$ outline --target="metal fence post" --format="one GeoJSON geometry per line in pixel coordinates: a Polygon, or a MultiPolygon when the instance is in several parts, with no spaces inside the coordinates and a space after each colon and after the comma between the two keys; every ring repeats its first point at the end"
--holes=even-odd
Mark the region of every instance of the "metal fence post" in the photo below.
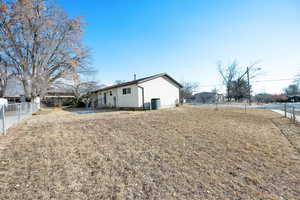
{"type": "Polygon", "coordinates": [[[5,118],[5,105],[3,105],[1,109],[2,119],[2,125],[3,131],[3,135],[6,135],[5,118]]]}
{"type": "Polygon", "coordinates": [[[20,123],[21,117],[21,104],[17,104],[18,120],[20,123]]]}
{"type": "Polygon", "coordinates": [[[290,107],[289,112],[290,117],[289,115],[290,122],[294,121],[293,120],[292,117],[293,119],[292,111],[292,107],[290,107]]]}
{"type": "Polygon", "coordinates": [[[295,111],[295,107],[293,105],[292,110],[292,115],[293,123],[297,122],[296,121],[295,111]]]}
{"type": "Polygon", "coordinates": [[[287,116],[287,106],[285,102],[284,107],[285,119],[287,116]]]}

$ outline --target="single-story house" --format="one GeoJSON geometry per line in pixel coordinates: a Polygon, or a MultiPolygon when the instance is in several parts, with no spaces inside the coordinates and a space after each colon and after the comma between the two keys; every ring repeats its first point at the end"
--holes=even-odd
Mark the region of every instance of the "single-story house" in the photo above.
{"type": "Polygon", "coordinates": [[[193,95],[193,101],[195,102],[204,103],[208,103],[221,102],[225,101],[225,98],[223,94],[219,94],[215,92],[199,92],[201,93],[197,93],[193,95]]]}
{"type": "Polygon", "coordinates": [[[71,105],[75,98],[74,92],[72,90],[68,89],[53,88],[49,88],[46,93],[42,100],[42,103],[50,107],[58,107],[66,105],[71,105]]]}
{"type": "Polygon", "coordinates": [[[24,91],[22,83],[17,79],[15,78],[11,78],[13,79],[9,79],[7,83],[6,89],[4,93],[4,98],[7,99],[9,103],[14,103],[25,102],[26,100],[24,91]]]}
{"type": "Polygon", "coordinates": [[[292,96],[288,96],[288,100],[286,101],[291,102],[300,102],[300,95],[294,95],[292,96]]]}
{"type": "Polygon", "coordinates": [[[103,88],[97,90],[92,92],[92,96],[94,96],[94,105],[97,105],[97,107],[126,108],[143,109],[153,109],[153,105],[151,108],[151,102],[155,101],[160,103],[159,108],[167,108],[174,107],[179,104],[179,93],[182,85],[166,73],[159,74],[131,81],[118,84],[103,88]]]}

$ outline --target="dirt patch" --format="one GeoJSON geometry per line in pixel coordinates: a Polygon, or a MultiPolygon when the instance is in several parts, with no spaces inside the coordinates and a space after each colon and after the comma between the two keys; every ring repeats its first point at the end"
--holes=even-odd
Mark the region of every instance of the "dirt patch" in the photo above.
{"type": "Polygon", "coordinates": [[[271,111],[261,110],[249,110],[245,114],[243,109],[220,109],[216,111],[212,108],[205,108],[185,107],[181,108],[149,112],[120,112],[108,113],[76,114],[64,111],[58,111],[44,115],[34,116],[8,132],[13,139],[9,145],[3,151],[0,158],[0,199],[300,199],[300,155],[272,121],[281,117],[271,111]]]}

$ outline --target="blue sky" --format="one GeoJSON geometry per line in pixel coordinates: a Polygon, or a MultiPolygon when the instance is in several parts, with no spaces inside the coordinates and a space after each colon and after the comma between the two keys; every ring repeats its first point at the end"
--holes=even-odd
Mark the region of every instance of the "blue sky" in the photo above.
{"type": "MultiPolygon", "coordinates": [[[[216,69],[219,60],[226,64],[236,60],[244,68],[251,63],[259,60],[264,74],[256,79],[263,80],[293,78],[296,73],[300,71],[300,1],[296,0],[239,0],[234,1],[228,0],[220,1],[182,0],[78,0],[74,1],[66,0],[57,0],[59,6],[63,8],[70,16],[83,16],[87,24],[83,38],[86,45],[92,49],[92,66],[99,71],[93,77],[104,84],[110,84],[117,80],[132,80],[135,72],[139,78],[165,71],[179,81],[190,81],[199,82],[199,91],[210,90],[215,86],[221,90],[220,78],[216,69]]],[[[275,82],[255,82],[254,87],[254,92],[281,92],[283,87],[287,86],[291,81],[275,82]]]]}

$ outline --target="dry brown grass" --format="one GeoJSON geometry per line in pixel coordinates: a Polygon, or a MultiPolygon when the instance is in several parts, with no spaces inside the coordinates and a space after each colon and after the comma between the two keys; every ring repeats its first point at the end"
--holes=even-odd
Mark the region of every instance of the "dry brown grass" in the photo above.
{"type": "Polygon", "coordinates": [[[299,122],[293,123],[290,119],[281,117],[283,118],[273,118],[272,120],[275,125],[279,128],[281,132],[290,142],[299,153],[300,155],[300,124],[299,122]]]}
{"type": "Polygon", "coordinates": [[[10,137],[10,142],[0,154],[0,199],[182,199],[300,199],[300,155],[274,124],[271,119],[279,119],[280,115],[264,110],[249,110],[245,114],[243,109],[220,109],[216,111],[212,108],[203,108],[185,107],[175,109],[146,112],[126,112],[83,114],[79,115],[63,111],[59,111],[35,116],[9,131],[7,138],[0,138],[1,141],[10,137]]]}

